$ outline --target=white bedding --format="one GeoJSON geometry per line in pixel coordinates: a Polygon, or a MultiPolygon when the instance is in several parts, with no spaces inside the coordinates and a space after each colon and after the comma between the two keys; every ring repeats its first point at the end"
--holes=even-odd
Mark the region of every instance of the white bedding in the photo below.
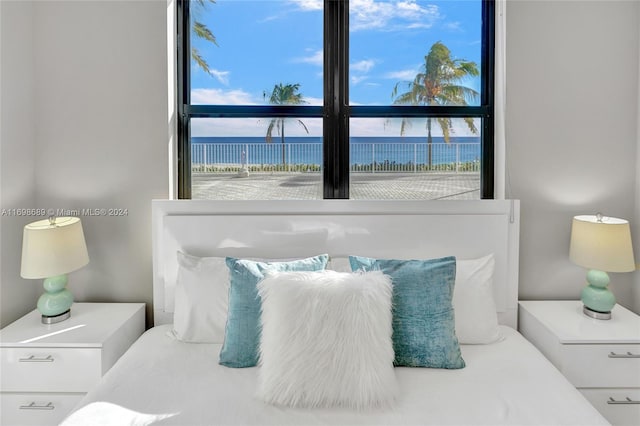
{"type": "Polygon", "coordinates": [[[504,340],[488,345],[461,345],[466,367],[462,370],[448,370],[417,368],[395,368],[401,392],[393,409],[361,412],[345,409],[299,409],[283,408],[266,404],[256,398],[257,368],[233,369],[218,365],[219,344],[195,344],[183,343],[170,336],[170,325],[156,326],[145,333],[104,377],[100,385],[82,400],[77,410],[62,424],[69,425],[111,424],[212,425],[451,425],[473,424],[496,425],[600,425],[608,423],[560,373],[528,342],[512,328],[501,326],[504,340]]]}

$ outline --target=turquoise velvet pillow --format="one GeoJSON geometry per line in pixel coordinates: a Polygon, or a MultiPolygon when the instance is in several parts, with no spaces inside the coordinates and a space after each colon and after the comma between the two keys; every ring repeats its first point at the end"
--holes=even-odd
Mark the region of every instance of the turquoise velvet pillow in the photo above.
{"type": "Polygon", "coordinates": [[[349,256],[351,270],[379,270],[392,277],[393,287],[393,345],[395,353],[394,365],[398,366],[425,367],[455,369],[463,368],[465,364],[460,352],[459,343],[455,333],[454,313],[452,303],[456,269],[456,258],[452,257],[424,260],[406,260],[378,259],[355,256],[349,256]]]}
{"type": "Polygon", "coordinates": [[[264,273],[270,271],[278,272],[291,271],[316,271],[325,269],[328,261],[328,254],[286,262],[265,262],[227,257],[226,262],[230,272],[229,303],[224,342],[220,352],[219,363],[225,366],[237,368],[257,366],[258,357],[258,349],[260,337],[260,321],[261,303],[257,291],[257,283],[264,278],[264,273]]]}

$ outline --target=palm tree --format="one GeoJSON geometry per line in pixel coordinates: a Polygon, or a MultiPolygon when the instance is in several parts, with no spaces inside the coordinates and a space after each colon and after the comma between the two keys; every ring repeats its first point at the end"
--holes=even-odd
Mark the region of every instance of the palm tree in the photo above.
{"type": "MultiPolygon", "coordinates": [[[[441,42],[435,42],[425,57],[425,62],[420,71],[411,82],[397,83],[392,93],[395,104],[423,105],[427,106],[440,105],[467,105],[467,100],[472,101],[477,99],[479,95],[477,91],[459,84],[463,80],[470,76],[479,76],[477,63],[461,59],[452,59],[450,50],[441,42]],[[406,92],[398,94],[399,86],[404,83],[407,88],[406,92]]],[[[428,168],[432,169],[432,120],[436,120],[442,130],[445,142],[449,143],[451,131],[453,133],[452,119],[444,117],[428,117],[426,123],[428,150],[428,168]]],[[[463,119],[473,134],[479,133],[472,118],[467,117],[463,119]]],[[[411,124],[406,117],[401,124],[401,136],[405,133],[406,127],[411,124]]]]}
{"type": "MultiPolygon", "coordinates": [[[[306,103],[303,99],[303,95],[299,93],[300,84],[284,84],[280,83],[275,85],[268,99],[268,103],[275,105],[297,105],[306,103]]],[[[282,164],[286,166],[285,145],[285,121],[287,121],[287,117],[276,117],[271,120],[267,129],[266,136],[266,142],[271,144],[274,127],[281,137],[282,155],[282,164]]],[[[303,127],[307,134],[309,133],[307,126],[299,119],[296,121],[303,127]]],[[[266,100],[268,92],[264,91],[263,96],[266,100]]]]}
{"type": "MultiPolygon", "coordinates": [[[[194,18],[192,28],[193,35],[210,42],[217,46],[217,42],[215,37],[207,25],[206,25],[194,18]]],[[[192,46],[191,49],[191,56],[198,66],[208,74],[213,75],[207,62],[196,48],[192,46]]],[[[196,16],[205,9],[208,3],[215,4],[216,0],[195,0],[193,3],[196,7],[192,16],[196,16]]]]}

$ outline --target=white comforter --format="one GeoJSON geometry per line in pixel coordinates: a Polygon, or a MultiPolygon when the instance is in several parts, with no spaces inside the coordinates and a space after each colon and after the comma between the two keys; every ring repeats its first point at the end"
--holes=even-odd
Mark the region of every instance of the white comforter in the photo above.
{"type": "Polygon", "coordinates": [[[257,368],[233,369],[220,366],[217,361],[220,344],[185,344],[170,337],[170,326],[158,326],[145,333],[104,377],[102,383],[82,400],[77,410],[66,419],[64,425],[136,424],[189,425],[465,425],[473,424],[494,425],[600,425],[608,423],[583,397],[535,348],[513,329],[501,326],[504,340],[490,345],[462,345],[462,353],[467,366],[460,370],[448,370],[413,368],[395,368],[401,391],[394,409],[360,412],[344,409],[289,409],[265,404],[255,397],[257,368]]]}

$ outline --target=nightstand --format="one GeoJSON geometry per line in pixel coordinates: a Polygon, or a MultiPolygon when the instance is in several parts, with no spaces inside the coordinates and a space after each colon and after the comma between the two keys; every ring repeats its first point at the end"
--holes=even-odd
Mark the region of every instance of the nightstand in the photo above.
{"type": "Polygon", "coordinates": [[[41,323],[41,315],[36,309],[0,331],[0,425],[57,425],[74,407],[85,393],[89,391],[129,347],[145,330],[145,305],[141,303],[76,303],[72,305],[71,318],[57,324],[47,325],[41,323]]]}
{"type": "Polygon", "coordinates": [[[582,312],[582,303],[578,301],[520,301],[519,306],[519,331],[543,353],[591,403],[610,422],[615,425],[640,425],[640,317],[620,305],[614,306],[611,320],[598,320],[587,317],[582,312]]]}

